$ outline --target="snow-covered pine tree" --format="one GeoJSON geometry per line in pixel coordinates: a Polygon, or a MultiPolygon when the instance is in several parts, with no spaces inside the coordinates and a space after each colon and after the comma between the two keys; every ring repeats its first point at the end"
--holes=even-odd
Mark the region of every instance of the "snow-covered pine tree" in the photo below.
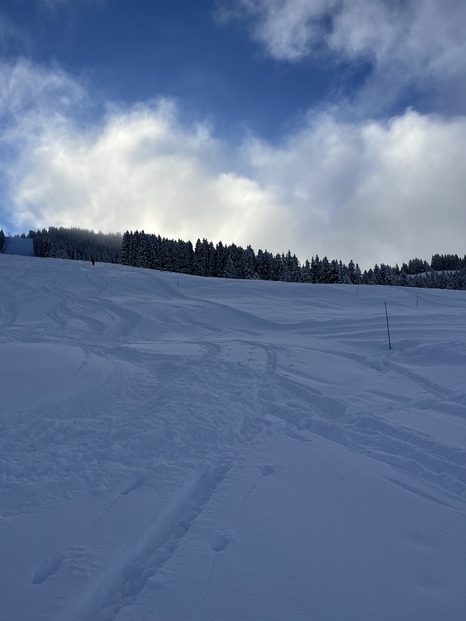
{"type": "Polygon", "coordinates": [[[129,261],[131,244],[131,235],[128,230],[123,234],[121,247],[120,252],[120,263],[124,265],[129,265],[129,261]]]}
{"type": "Polygon", "coordinates": [[[251,246],[249,244],[246,249],[243,253],[242,260],[242,268],[241,270],[242,274],[242,278],[247,279],[252,279],[256,278],[255,254],[251,246]]]}
{"type": "Polygon", "coordinates": [[[152,264],[150,239],[148,235],[142,230],[139,235],[139,242],[137,254],[137,266],[148,269],[151,268],[152,264]]]}
{"type": "Polygon", "coordinates": [[[180,272],[188,274],[192,274],[194,252],[193,247],[191,241],[185,242],[179,240],[180,254],[180,272]]]}
{"type": "Polygon", "coordinates": [[[225,247],[221,241],[219,241],[216,246],[215,251],[215,277],[223,277],[224,275],[228,253],[225,247]]]}
{"type": "Polygon", "coordinates": [[[232,255],[228,252],[223,275],[224,278],[237,278],[236,269],[234,265],[232,255]]]}
{"type": "Polygon", "coordinates": [[[318,255],[314,256],[311,259],[311,283],[318,283],[319,281],[321,269],[321,262],[318,255]]]}
{"type": "Polygon", "coordinates": [[[303,266],[301,268],[301,282],[306,283],[311,283],[312,280],[311,267],[309,260],[306,259],[303,266]]]}

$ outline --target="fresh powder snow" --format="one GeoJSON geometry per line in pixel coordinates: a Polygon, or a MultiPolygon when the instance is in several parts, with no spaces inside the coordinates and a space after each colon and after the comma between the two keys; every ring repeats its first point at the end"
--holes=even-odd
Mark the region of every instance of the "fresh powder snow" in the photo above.
{"type": "Polygon", "coordinates": [[[466,604],[466,292],[368,286],[315,285],[203,278],[111,265],[0,255],[0,617],[1,621],[427,621],[463,621],[466,604]],[[385,302],[388,310],[392,347],[388,348],[385,302]]]}

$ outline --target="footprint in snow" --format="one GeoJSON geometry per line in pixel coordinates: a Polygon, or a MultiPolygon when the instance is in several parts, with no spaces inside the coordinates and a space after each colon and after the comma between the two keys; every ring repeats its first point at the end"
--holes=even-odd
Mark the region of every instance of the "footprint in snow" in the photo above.
{"type": "Polygon", "coordinates": [[[211,545],[212,550],[219,552],[223,551],[225,549],[229,542],[229,538],[225,536],[221,535],[217,535],[213,540],[213,541],[211,545]]]}
{"type": "Polygon", "coordinates": [[[46,580],[57,572],[65,557],[64,555],[58,555],[49,560],[44,561],[35,571],[33,575],[32,584],[43,584],[46,580]]]}
{"type": "Polygon", "coordinates": [[[261,472],[262,476],[269,476],[275,472],[275,470],[272,466],[268,465],[265,465],[261,467],[261,472]]]}
{"type": "Polygon", "coordinates": [[[122,495],[126,495],[141,486],[144,482],[145,477],[142,472],[135,472],[124,480],[121,483],[119,487],[119,493],[122,495]]]}

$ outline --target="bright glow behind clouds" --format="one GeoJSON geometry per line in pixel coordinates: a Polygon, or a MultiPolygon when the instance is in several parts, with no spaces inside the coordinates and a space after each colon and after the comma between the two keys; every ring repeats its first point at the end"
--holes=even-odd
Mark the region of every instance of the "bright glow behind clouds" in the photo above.
{"type": "MultiPolygon", "coordinates": [[[[100,123],[83,132],[70,117],[71,99],[82,101],[84,91],[62,74],[48,77],[54,87],[54,102],[62,100],[62,114],[49,115],[45,100],[42,115],[17,100],[18,113],[9,138],[22,146],[20,157],[12,162],[10,174],[15,222],[20,229],[33,220],[40,226],[77,226],[106,230],[142,229],[170,237],[194,240],[198,237],[283,252],[290,248],[303,260],[316,253],[348,261],[351,257],[368,267],[377,262],[399,262],[416,255],[429,257],[434,248],[448,247],[461,252],[464,231],[451,223],[464,222],[464,145],[466,141],[466,118],[450,120],[410,112],[385,124],[366,121],[357,125],[339,122],[330,115],[309,116],[306,125],[278,146],[250,136],[235,152],[213,136],[207,124],[185,126],[178,120],[176,104],[166,100],[125,109],[112,108],[100,123]],[[60,84],[69,97],[61,96],[60,84]],[[405,248],[411,248],[410,257],[406,257],[405,248]]],[[[36,70],[22,66],[22,73],[36,70]]]]}
{"type": "Polygon", "coordinates": [[[20,164],[14,172],[15,223],[20,227],[31,221],[39,222],[39,226],[78,226],[106,230],[143,229],[176,238],[191,239],[206,237],[218,241],[230,242],[252,238],[264,245],[271,230],[283,216],[271,192],[259,187],[256,182],[220,165],[222,146],[212,138],[207,126],[183,127],[177,122],[175,105],[165,99],[151,105],[136,106],[130,111],[114,111],[107,116],[103,125],[86,134],[77,130],[71,122],[46,125],[24,149],[20,164]]]}

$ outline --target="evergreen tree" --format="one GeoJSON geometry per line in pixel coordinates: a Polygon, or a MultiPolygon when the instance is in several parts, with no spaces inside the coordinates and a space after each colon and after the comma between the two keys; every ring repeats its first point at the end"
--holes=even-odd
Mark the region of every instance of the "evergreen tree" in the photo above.
{"type": "Polygon", "coordinates": [[[350,274],[350,270],[349,266],[347,266],[340,261],[339,262],[339,278],[338,282],[341,284],[352,284],[352,282],[350,274]]]}
{"type": "Polygon", "coordinates": [[[206,240],[203,240],[203,243],[198,237],[195,247],[194,251],[193,268],[193,274],[200,276],[206,276],[207,255],[206,250],[206,240]]]}
{"type": "Polygon", "coordinates": [[[120,263],[124,265],[129,265],[129,261],[131,242],[131,237],[129,231],[126,231],[123,235],[121,248],[120,253],[120,263]]]}
{"type": "Polygon", "coordinates": [[[335,284],[339,282],[340,282],[340,266],[337,260],[333,259],[330,264],[330,279],[327,281],[331,284],[335,284]]]}
{"type": "Polygon", "coordinates": [[[256,264],[255,266],[256,260],[255,255],[250,245],[249,244],[243,254],[242,269],[242,277],[245,279],[252,279],[256,277],[256,264]]]}
{"type": "Polygon", "coordinates": [[[463,267],[463,262],[459,258],[457,254],[451,254],[441,255],[437,254],[432,256],[431,265],[432,270],[443,271],[458,270],[463,267]]]}
{"type": "Polygon", "coordinates": [[[325,255],[320,263],[318,276],[316,282],[324,284],[330,283],[332,278],[332,268],[328,259],[325,255]]]}
{"type": "Polygon", "coordinates": [[[177,245],[178,247],[178,268],[179,272],[189,274],[192,272],[193,258],[194,253],[191,241],[185,242],[179,240],[177,245]]]}
{"type": "Polygon", "coordinates": [[[258,278],[264,280],[272,280],[272,270],[273,256],[270,252],[266,251],[259,250],[257,254],[256,267],[258,278]]]}
{"type": "Polygon", "coordinates": [[[317,254],[315,257],[312,257],[311,262],[311,282],[314,283],[318,283],[319,281],[321,269],[321,262],[317,254]]]}
{"type": "Polygon", "coordinates": [[[349,264],[348,265],[348,275],[351,283],[354,284],[359,284],[362,282],[362,278],[361,271],[358,264],[354,264],[353,260],[350,260],[349,264]]]}
{"type": "Polygon", "coordinates": [[[162,270],[162,238],[158,235],[151,235],[150,244],[151,242],[152,268],[156,270],[162,270]]]}
{"type": "Polygon", "coordinates": [[[227,254],[228,256],[227,250],[221,241],[219,241],[215,249],[215,276],[220,277],[224,277],[227,259],[227,254]]]}
{"type": "Polygon", "coordinates": [[[132,235],[131,245],[130,248],[129,265],[134,267],[138,267],[138,258],[140,238],[139,232],[137,229],[132,235]]]}
{"type": "Polygon", "coordinates": [[[308,259],[307,261],[307,258],[304,264],[301,268],[301,276],[300,278],[301,282],[306,283],[311,283],[312,281],[311,265],[308,259]]]}
{"type": "Polygon", "coordinates": [[[295,254],[291,255],[289,250],[286,256],[286,260],[288,268],[289,276],[291,282],[300,282],[301,276],[301,270],[299,262],[295,254]]]}
{"type": "Polygon", "coordinates": [[[142,230],[139,235],[139,243],[137,251],[137,266],[148,269],[151,268],[152,263],[151,258],[151,249],[150,240],[148,236],[142,230]]]}
{"type": "Polygon", "coordinates": [[[228,253],[225,265],[223,276],[225,278],[236,278],[236,268],[235,268],[232,256],[230,253],[228,253]]]}
{"type": "Polygon", "coordinates": [[[205,248],[206,256],[206,276],[212,277],[216,275],[216,253],[215,248],[212,242],[206,242],[206,250],[205,248]]]}
{"type": "Polygon", "coordinates": [[[235,278],[241,278],[241,271],[243,259],[243,255],[244,251],[242,247],[240,247],[233,243],[228,248],[228,252],[231,257],[235,271],[235,278]]]}

